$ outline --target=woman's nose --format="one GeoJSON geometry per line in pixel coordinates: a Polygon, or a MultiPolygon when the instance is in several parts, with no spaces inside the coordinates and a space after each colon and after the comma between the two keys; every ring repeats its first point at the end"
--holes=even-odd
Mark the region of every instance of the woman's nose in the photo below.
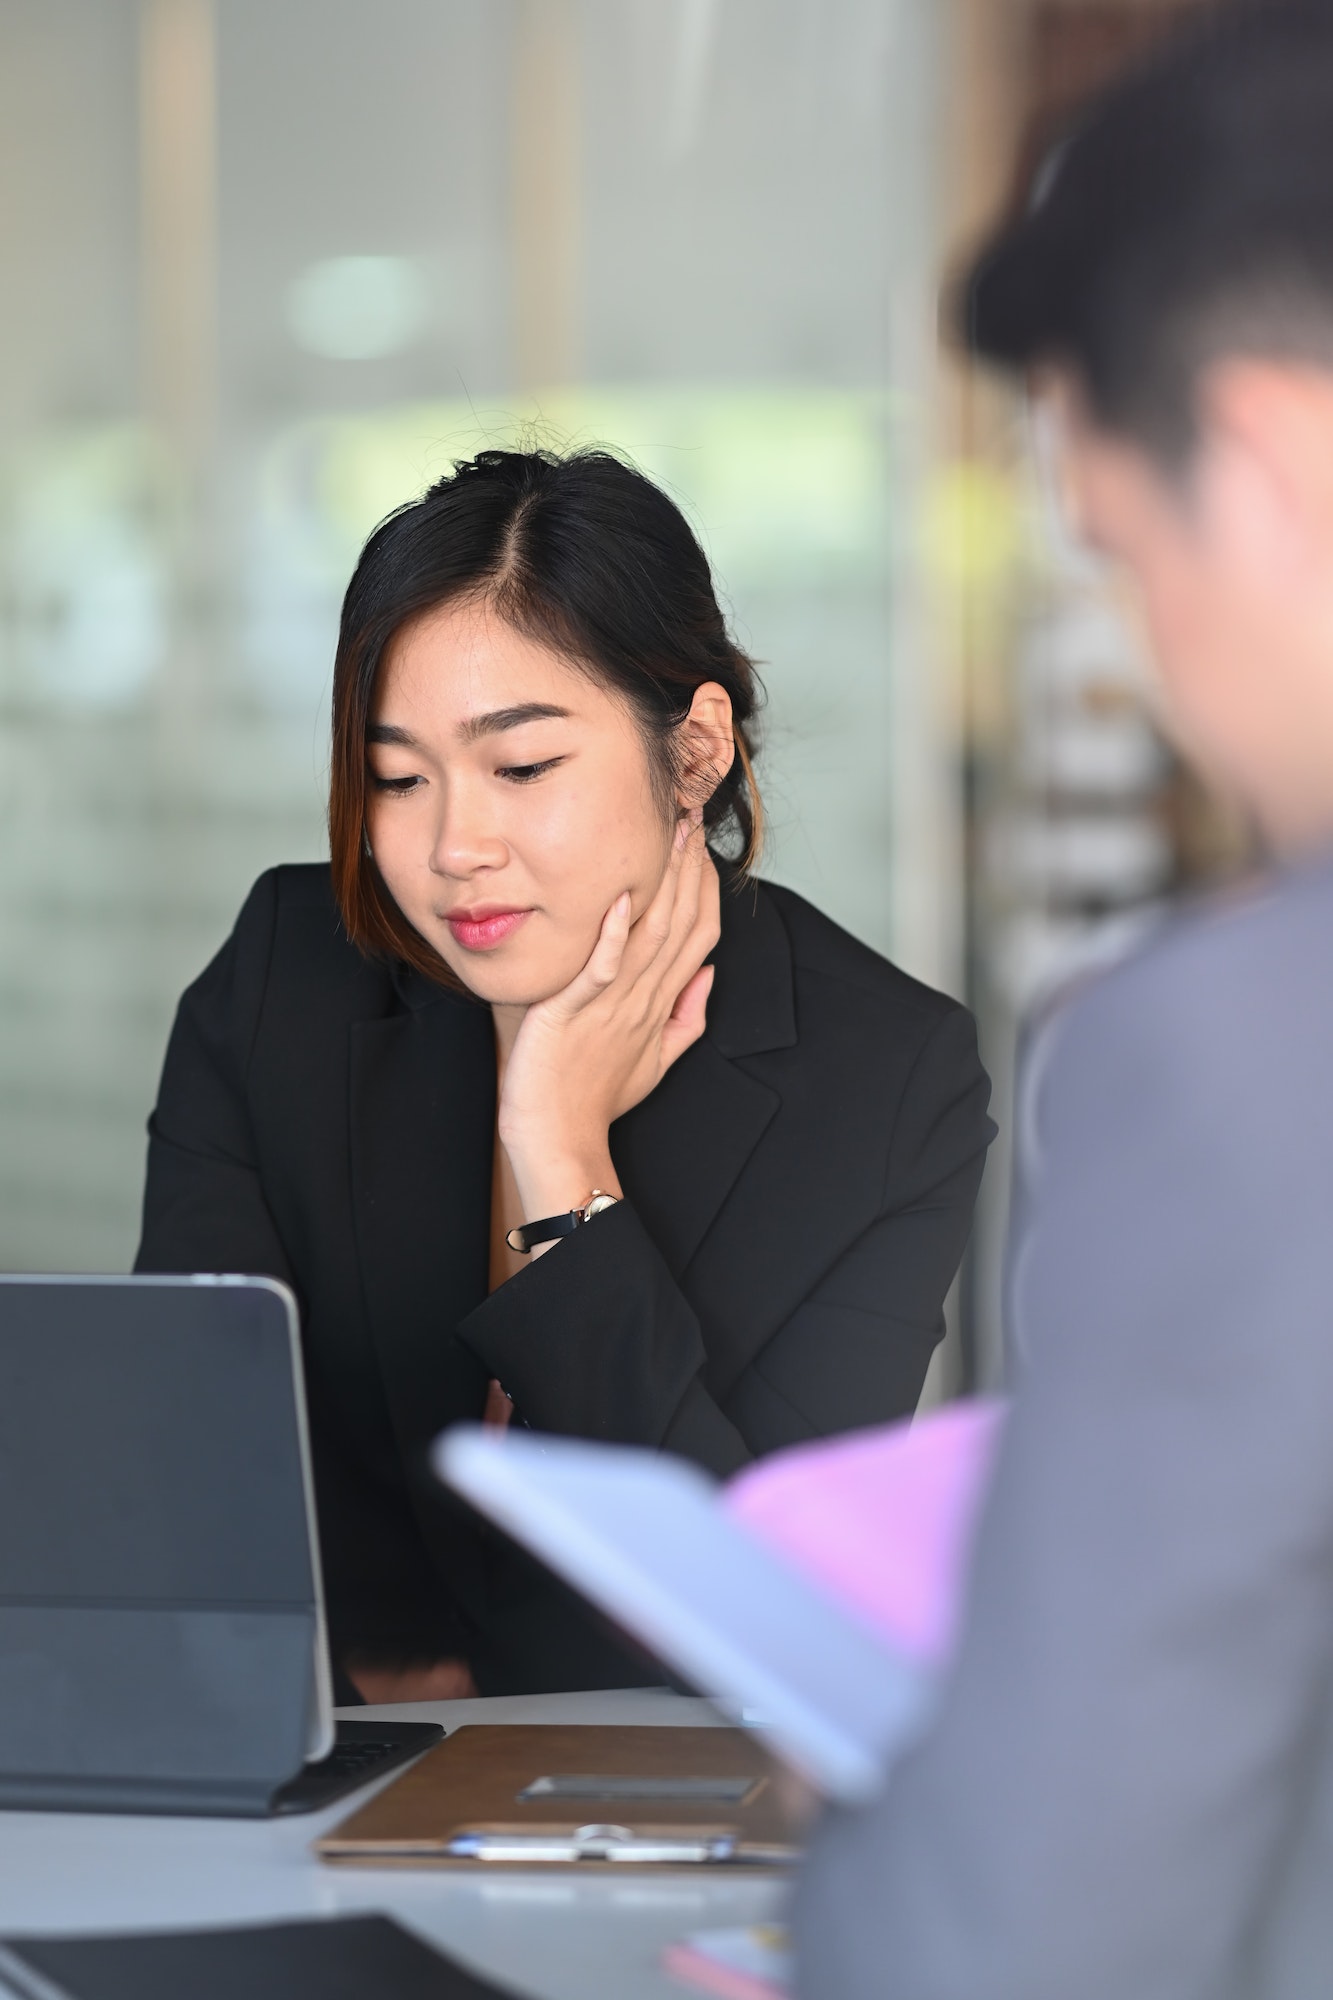
{"type": "Polygon", "coordinates": [[[507,857],[506,844],[483,799],[469,793],[469,788],[456,788],[451,791],[436,827],[430,862],[432,873],[453,878],[465,877],[482,868],[502,867],[507,857]]]}

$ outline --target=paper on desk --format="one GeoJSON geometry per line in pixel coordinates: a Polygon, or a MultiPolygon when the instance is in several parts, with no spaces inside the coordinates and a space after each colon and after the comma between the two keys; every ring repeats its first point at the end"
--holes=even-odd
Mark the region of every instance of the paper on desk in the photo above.
{"type": "Polygon", "coordinates": [[[931,1666],[948,1658],[956,1635],[973,1537],[1003,1425],[1006,1403],[995,1397],[958,1402],[906,1423],[851,1434],[832,1442],[791,1448],[746,1470],[724,1488],[724,1503],[733,1517],[834,1594],[910,1658],[931,1666]]]}

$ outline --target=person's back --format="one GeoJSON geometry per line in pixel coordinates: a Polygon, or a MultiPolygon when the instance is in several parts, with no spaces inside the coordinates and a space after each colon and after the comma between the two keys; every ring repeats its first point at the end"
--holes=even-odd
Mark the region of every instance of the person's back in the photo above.
{"type": "Polygon", "coordinates": [[[1176,737],[1286,858],[1275,877],[1190,918],[1048,1020],[1031,1048],[1016,1135],[1019,1175],[1009,1291],[1019,1388],[978,1546],[963,1645],[932,1726],[871,1810],[833,1816],[817,1841],[796,1906],[801,1991],[812,2000],[1309,2000],[1333,1981],[1333,897],[1333,9],[1278,5],[1237,15],[1116,95],[1068,144],[1043,202],[982,258],[968,300],[975,347],[1010,366],[1044,368],[1064,423],[1065,473],[1083,531],[1138,583],[1176,737]]]}
{"type": "Polygon", "coordinates": [[[936,1732],[898,1771],[884,1806],[829,1828],[804,1893],[808,1992],[822,2000],[870,1994],[1116,2000],[1253,1993],[1307,2000],[1315,1967],[1333,1968],[1333,1245],[1333,863],[1253,901],[1198,919],[1065,1009],[1043,1032],[1023,1109],[1026,1181],[1012,1280],[1014,1322],[1030,1345],[980,1543],[968,1638],[936,1732]]]}

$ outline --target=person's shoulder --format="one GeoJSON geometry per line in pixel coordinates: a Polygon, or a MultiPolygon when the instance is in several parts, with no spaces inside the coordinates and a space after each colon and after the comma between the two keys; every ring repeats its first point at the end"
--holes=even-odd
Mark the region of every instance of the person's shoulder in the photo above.
{"type": "Polygon", "coordinates": [[[1211,1016],[1224,1020],[1241,1014],[1255,1025],[1257,1015],[1283,1016],[1306,995],[1318,1001],[1333,963],[1333,863],[1267,879],[1252,878],[1200,899],[1157,927],[1115,966],[1058,997],[1051,1012],[1071,1023],[1103,1023],[1119,1015],[1150,1018],[1167,1025],[1183,1015],[1190,1020],[1204,1004],[1211,1016]]]}
{"type": "Polygon", "coordinates": [[[256,886],[270,883],[276,899],[285,907],[300,908],[317,907],[330,911],[337,911],[328,861],[298,863],[285,863],[274,866],[261,875],[256,886]]]}
{"type": "Polygon", "coordinates": [[[258,876],[244,898],[234,928],[236,937],[247,938],[263,932],[271,932],[280,915],[295,911],[314,911],[337,918],[337,908],[332,888],[329,863],[285,863],[269,867],[258,876]]]}
{"type": "Polygon", "coordinates": [[[756,885],[760,897],[767,900],[781,920],[791,946],[793,966],[800,977],[842,988],[849,998],[858,997],[879,1008],[888,1008],[905,1020],[914,1019],[928,1030],[948,1017],[966,1013],[958,1001],[920,981],[834,921],[798,893],[775,883],[761,882],[756,885]]]}
{"type": "Polygon", "coordinates": [[[263,916],[269,920],[279,911],[314,910],[337,917],[337,907],[332,885],[330,864],[326,862],[280,863],[264,871],[255,881],[245,900],[239,921],[254,921],[263,916]]]}
{"type": "Polygon", "coordinates": [[[367,986],[381,987],[388,975],[385,968],[372,965],[347,936],[334,894],[329,863],[292,863],[273,866],[258,877],[243,904],[224,955],[233,957],[242,985],[299,989],[305,999],[323,993],[331,999],[340,992],[365,998],[367,986]]]}
{"type": "Polygon", "coordinates": [[[1035,1083],[1062,1075],[1077,1094],[1123,1091],[1127,1083],[1145,1103],[1211,1094],[1234,1107],[1244,1085],[1270,1090],[1284,1078],[1299,1091],[1308,1088],[1312,1070],[1326,1071],[1333,1084],[1333,1036],[1328,1025],[1327,995],[1333,982],[1333,863],[1248,882],[1202,899],[1165,923],[1117,964],[1056,997],[1032,1032],[1028,1063],[1035,1083]]]}

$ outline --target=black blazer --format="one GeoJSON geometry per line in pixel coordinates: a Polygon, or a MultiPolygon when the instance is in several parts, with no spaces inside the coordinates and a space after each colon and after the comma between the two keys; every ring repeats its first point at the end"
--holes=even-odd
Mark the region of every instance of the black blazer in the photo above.
{"type": "Polygon", "coordinates": [[[776,1447],[911,1413],[942,1326],[942,1304],[963,1250],[992,1124],[971,1015],[855,941],[796,895],[769,885],[726,888],[707,1033],[610,1135],[626,1199],[487,1296],[496,1081],[491,1011],[404,968],[366,961],[342,932],[325,865],[276,868],[256,883],[228,943],[181,1000],[152,1120],[140,1271],[239,1270],[285,1278],[300,1299],[322,1547],[335,1655],[408,1661],[465,1652],[484,1691],[623,1683],[635,1677],[567,1596],[434,1484],[426,1446],[451,1421],[479,1416],[490,1377],[502,1381],[521,1419],[539,1429],[670,1449],[723,1474],[776,1447]]]}

